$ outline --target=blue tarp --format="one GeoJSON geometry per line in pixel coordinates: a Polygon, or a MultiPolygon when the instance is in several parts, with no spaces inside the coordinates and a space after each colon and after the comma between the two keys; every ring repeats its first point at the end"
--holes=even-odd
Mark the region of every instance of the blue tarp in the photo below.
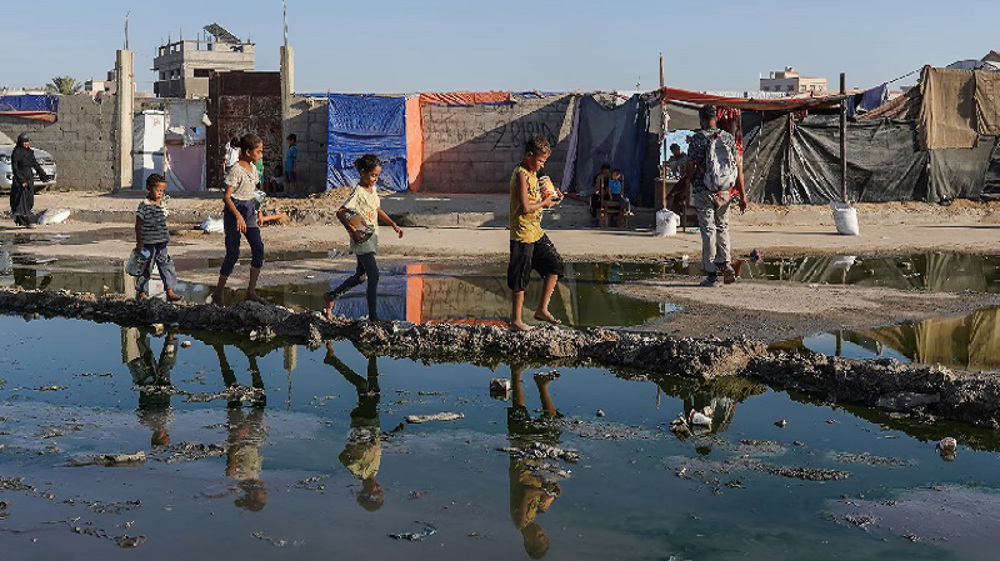
{"type": "Polygon", "coordinates": [[[374,154],[384,163],[378,186],[397,191],[408,190],[406,137],[405,132],[405,98],[368,95],[331,94],[328,98],[328,187],[351,186],[357,183],[359,175],[354,166],[354,161],[364,154],[374,154]]]}
{"type": "Polygon", "coordinates": [[[0,115],[21,117],[33,119],[37,119],[54,122],[58,111],[59,95],[44,95],[26,94],[24,95],[0,95],[0,115]]]}
{"type": "Polygon", "coordinates": [[[580,117],[576,160],[574,172],[574,182],[577,192],[585,196],[593,192],[593,181],[603,163],[609,163],[614,168],[620,169],[625,176],[625,191],[630,200],[638,201],[647,146],[648,110],[637,93],[625,103],[613,109],[607,109],[591,96],[584,96],[580,102],[580,117]]]}

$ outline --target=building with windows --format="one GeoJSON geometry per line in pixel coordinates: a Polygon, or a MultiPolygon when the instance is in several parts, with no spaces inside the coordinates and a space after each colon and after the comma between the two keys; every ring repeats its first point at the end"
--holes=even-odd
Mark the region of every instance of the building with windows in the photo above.
{"type": "Polygon", "coordinates": [[[825,93],[828,89],[828,79],[804,77],[792,67],[788,66],[782,71],[771,72],[768,78],[760,78],[760,89],[764,92],[775,92],[787,95],[796,95],[804,93],[825,93]]]}
{"type": "Polygon", "coordinates": [[[255,60],[254,43],[241,40],[217,24],[205,26],[205,35],[194,40],[169,41],[158,48],[158,53],[153,62],[153,70],[156,74],[154,85],[154,94],[159,97],[192,98],[206,98],[209,92],[209,78],[212,71],[255,71],[255,60]]]}

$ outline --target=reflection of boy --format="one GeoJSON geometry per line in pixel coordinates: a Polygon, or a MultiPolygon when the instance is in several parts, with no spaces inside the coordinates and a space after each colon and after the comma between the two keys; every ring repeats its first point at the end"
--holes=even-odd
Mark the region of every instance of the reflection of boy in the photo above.
{"type": "Polygon", "coordinates": [[[138,415],[140,423],[152,431],[151,446],[170,445],[168,427],[172,417],[169,393],[154,391],[159,388],[171,386],[170,373],[176,362],[177,347],[174,334],[167,334],[158,362],[154,358],[149,339],[148,333],[141,332],[136,328],[124,328],[126,364],[130,371],[135,385],[139,387],[138,415]]]}
{"type": "MultiPolygon", "coordinates": [[[[542,466],[543,460],[522,458],[517,460],[512,454],[509,467],[510,489],[510,515],[515,527],[521,532],[526,553],[533,559],[539,559],[545,556],[550,546],[550,541],[544,530],[535,520],[538,514],[546,512],[561,491],[559,485],[552,481],[546,481],[536,473],[542,466]]],[[[513,447],[524,448],[534,441],[554,445],[559,443],[560,429],[552,422],[558,416],[547,387],[553,378],[549,375],[536,375],[535,380],[543,406],[543,416],[533,420],[524,404],[524,394],[521,382],[522,368],[511,365],[513,402],[508,411],[508,436],[513,447]]]]}
{"type": "Polygon", "coordinates": [[[376,478],[379,470],[381,457],[381,434],[378,408],[380,397],[378,382],[377,359],[374,355],[368,358],[367,378],[361,377],[335,355],[332,343],[327,341],[327,352],[324,362],[336,368],[356,389],[358,396],[358,405],[351,413],[351,429],[343,451],[339,456],[341,463],[356,477],[362,482],[362,488],[357,497],[357,501],[365,510],[372,511],[378,510],[384,504],[384,494],[376,478]]]}

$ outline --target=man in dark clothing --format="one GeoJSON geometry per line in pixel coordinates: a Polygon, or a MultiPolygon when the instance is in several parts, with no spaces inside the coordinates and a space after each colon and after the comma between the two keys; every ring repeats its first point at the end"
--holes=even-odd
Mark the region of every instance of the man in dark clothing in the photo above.
{"type": "Polygon", "coordinates": [[[33,151],[29,146],[29,137],[23,133],[17,138],[17,143],[11,154],[11,164],[13,175],[10,197],[12,215],[16,225],[32,228],[33,227],[34,179],[32,171],[36,171],[42,181],[48,181],[48,176],[36,160],[33,151]]]}

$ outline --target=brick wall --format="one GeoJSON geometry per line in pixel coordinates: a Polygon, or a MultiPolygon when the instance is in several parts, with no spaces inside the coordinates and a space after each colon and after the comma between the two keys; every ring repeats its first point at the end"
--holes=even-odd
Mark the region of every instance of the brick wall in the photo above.
{"type": "MultiPolygon", "coordinates": [[[[546,168],[558,186],[562,178],[572,123],[572,97],[568,95],[543,99],[523,99],[512,105],[447,106],[424,105],[422,109],[424,156],[422,172],[422,191],[445,193],[504,193],[508,191],[510,174],[514,165],[522,159],[524,143],[533,134],[545,134],[554,148],[546,168]]],[[[328,105],[326,98],[295,95],[292,103],[290,117],[290,132],[297,134],[300,153],[297,165],[300,184],[311,192],[324,191],[327,171],[327,120],[328,105]]]]}
{"type": "Polygon", "coordinates": [[[449,106],[427,104],[422,107],[424,151],[422,191],[449,193],[508,193],[511,170],[522,158],[525,141],[534,134],[545,134],[554,149],[545,168],[558,186],[561,181],[568,150],[568,143],[572,125],[572,95],[539,99],[521,99],[513,105],[449,106]]]}
{"type": "Polygon", "coordinates": [[[299,154],[296,165],[300,192],[312,193],[324,191],[326,187],[327,167],[327,145],[328,103],[326,98],[295,95],[291,105],[289,131],[296,135],[299,154]]]}
{"type": "Polygon", "coordinates": [[[10,117],[0,117],[0,130],[15,140],[19,134],[25,132],[29,134],[32,146],[51,153],[57,165],[57,187],[78,190],[111,190],[115,187],[114,170],[114,158],[115,100],[111,95],[99,100],[86,95],[60,96],[57,121],[53,124],[10,117]]]}

